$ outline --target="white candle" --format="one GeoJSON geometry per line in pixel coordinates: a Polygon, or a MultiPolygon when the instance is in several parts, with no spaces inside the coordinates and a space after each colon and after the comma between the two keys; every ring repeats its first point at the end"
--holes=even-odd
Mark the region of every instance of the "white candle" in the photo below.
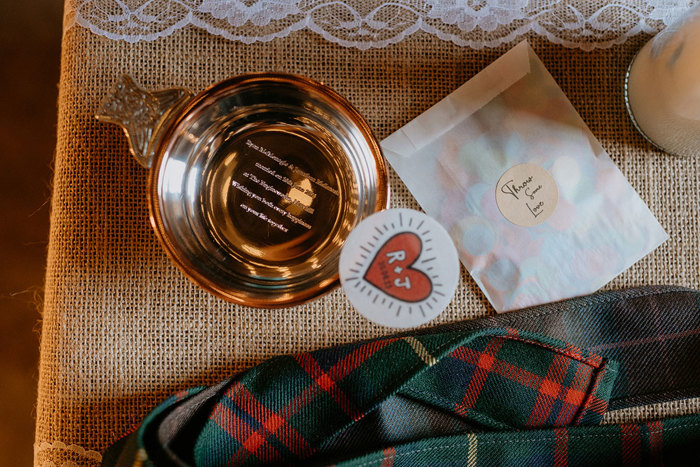
{"type": "Polygon", "coordinates": [[[687,156],[700,156],[700,7],[695,7],[676,23],[668,27],[651,40],[641,49],[630,67],[627,86],[628,109],[639,130],[650,140],[665,151],[673,154],[687,156]]]}

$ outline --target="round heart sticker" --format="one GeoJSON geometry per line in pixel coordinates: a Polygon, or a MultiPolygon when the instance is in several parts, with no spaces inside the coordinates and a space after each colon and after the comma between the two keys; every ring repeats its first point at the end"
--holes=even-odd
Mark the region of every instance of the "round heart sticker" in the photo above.
{"type": "Polygon", "coordinates": [[[452,299],[459,279],[459,264],[457,252],[451,239],[443,227],[432,218],[418,211],[409,209],[388,209],[372,215],[359,224],[350,234],[341,252],[339,267],[341,284],[349,300],[362,315],[377,324],[397,328],[409,328],[428,322],[441,313],[452,299]]]}

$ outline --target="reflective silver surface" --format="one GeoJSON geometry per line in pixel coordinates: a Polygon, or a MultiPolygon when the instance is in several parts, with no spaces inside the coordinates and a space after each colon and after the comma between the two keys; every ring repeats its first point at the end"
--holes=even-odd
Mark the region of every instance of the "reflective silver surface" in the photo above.
{"type": "Polygon", "coordinates": [[[366,123],[344,99],[324,86],[304,78],[279,74],[262,74],[238,77],[216,85],[193,99],[167,128],[158,146],[152,168],[150,191],[152,222],[167,251],[190,278],[217,295],[240,304],[264,307],[292,305],[322,294],[337,285],[339,251],[350,230],[363,218],[387,205],[386,171],[379,147],[366,123]]]}

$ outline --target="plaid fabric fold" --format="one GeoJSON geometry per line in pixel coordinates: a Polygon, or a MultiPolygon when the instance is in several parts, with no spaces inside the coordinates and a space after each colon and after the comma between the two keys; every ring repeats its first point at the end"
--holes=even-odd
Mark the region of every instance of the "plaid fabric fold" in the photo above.
{"type": "Polygon", "coordinates": [[[523,465],[582,466],[599,465],[696,465],[700,430],[700,414],[640,424],[607,425],[590,427],[558,428],[550,430],[534,430],[515,432],[476,432],[444,437],[424,439],[416,442],[386,447],[369,454],[335,463],[339,467],[390,467],[431,465],[436,466],[463,465],[468,466],[523,465]]]}
{"type": "MultiPolygon", "coordinates": [[[[435,465],[452,464],[491,465],[514,462],[563,465],[597,459],[613,462],[631,453],[645,458],[699,441],[698,419],[659,422],[655,425],[597,426],[615,394],[622,401],[654,396],[662,401],[682,391],[696,393],[699,385],[678,387],[677,381],[667,381],[663,391],[648,395],[635,389],[634,365],[646,358],[637,352],[640,347],[663,339],[665,349],[700,349],[699,333],[656,328],[656,339],[628,333],[619,327],[623,319],[592,346],[611,351],[619,359],[573,344],[589,338],[576,331],[564,342],[541,323],[552,315],[560,318],[593,304],[600,322],[609,312],[632,323],[650,305],[666,299],[672,306],[663,309],[690,327],[700,309],[698,292],[679,289],[657,288],[595,295],[514,313],[516,326],[497,326],[507,320],[490,318],[408,335],[394,336],[296,355],[276,357],[215,386],[184,391],[163,402],[144,420],[139,429],[113,446],[104,457],[104,465],[246,465],[348,462],[352,465],[435,465]],[[596,440],[605,441],[607,448],[595,450],[596,440]],[[533,316],[541,329],[533,330],[533,316]],[[586,458],[587,451],[598,457],[586,458]]],[[[673,366],[692,368],[693,362],[674,361],[673,366]]],[[[600,323],[591,319],[587,324],[598,333],[600,323]]]]}
{"type": "Polygon", "coordinates": [[[459,416],[488,428],[496,429],[549,427],[599,423],[607,407],[617,367],[617,362],[604,362],[602,358],[577,347],[534,336],[530,333],[507,330],[504,335],[476,339],[467,345],[460,346],[427,371],[410,381],[399,391],[399,395],[411,397],[452,412],[459,416]]]}

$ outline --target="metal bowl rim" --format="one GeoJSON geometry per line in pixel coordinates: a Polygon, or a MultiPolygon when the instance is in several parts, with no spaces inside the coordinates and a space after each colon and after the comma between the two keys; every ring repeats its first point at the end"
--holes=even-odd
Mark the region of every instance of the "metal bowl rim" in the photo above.
{"type": "Polygon", "coordinates": [[[328,102],[340,107],[361,132],[373,155],[377,169],[377,195],[374,212],[380,211],[388,206],[389,200],[388,177],[386,163],[376,136],[362,115],[346,98],[324,84],[300,75],[284,73],[263,72],[245,74],[230,78],[212,85],[191,99],[169,122],[157,144],[148,179],[149,219],[158,239],[165,251],[181,272],[193,282],[213,295],[232,303],[257,308],[282,308],[301,304],[324,295],[334,289],[340,284],[338,272],[319,284],[294,293],[291,297],[284,296],[269,298],[253,297],[241,294],[239,290],[221,287],[198,269],[178,247],[177,243],[168,232],[163,220],[158,191],[158,177],[163,160],[166,155],[165,149],[174,136],[175,130],[184,119],[205,100],[220,91],[234,89],[253,82],[260,82],[272,84],[279,83],[289,84],[314,91],[324,97],[328,102]]]}

